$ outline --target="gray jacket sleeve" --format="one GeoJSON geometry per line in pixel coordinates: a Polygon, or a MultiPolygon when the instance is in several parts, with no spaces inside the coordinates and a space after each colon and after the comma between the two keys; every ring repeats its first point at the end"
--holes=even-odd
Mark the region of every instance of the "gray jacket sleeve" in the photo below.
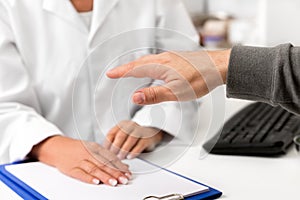
{"type": "Polygon", "coordinates": [[[279,105],[293,113],[300,115],[300,47],[294,47],[290,44],[284,44],[271,48],[250,47],[244,46],[237,46],[233,47],[231,54],[227,78],[227,96],[230,97],[265,102],[275,106],[279,105]]]}

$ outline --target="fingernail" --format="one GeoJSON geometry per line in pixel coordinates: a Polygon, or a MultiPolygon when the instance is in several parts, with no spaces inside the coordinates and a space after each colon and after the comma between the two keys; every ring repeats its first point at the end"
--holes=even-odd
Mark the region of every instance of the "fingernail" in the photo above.
{"type": "Polygon", "coordinates": [[[119,181],[124,185],[126,185],[128,183],[128,179],[124,177],[119,177],[119,181]]]}
{"type": "Polygon", "coordinates": [[[93,181],[92,179],[93,184],[98,185],[100,184],[100,180],[94,178],[93,181]]]}
{"type": "Polygon", "coordinates": [[[130,153],[129,156],[128,154],[126,158],[130,160],[131,159],[133,159],[133,157],[130,153]]]}
{"type": "Polygon", "coordinates": [[[116,186],[118,182],[116,181],[118,180],[113,179],[109,179],[109,181],[108,181],[111,186],[116,186]]]}
{"type": "Polygon", "coordinates": [[[145,98],[146,100],[145,95],[144,93],[139,91],[140,92],[136,92],[133,96],[133,99],[134,103],[140,104],[144,102],[145,102],[145,98]]]}
{"type": "Polygon", "coordinates": [[[132,177],[130,173],[125,173],[125,174],[129,180],[130,179],[132,178],[132,177]]]}

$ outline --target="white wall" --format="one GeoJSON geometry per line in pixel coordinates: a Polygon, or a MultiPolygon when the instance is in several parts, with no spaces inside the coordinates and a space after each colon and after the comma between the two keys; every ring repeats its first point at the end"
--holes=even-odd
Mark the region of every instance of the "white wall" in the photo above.
{"type": "Polygon", "coordinates": [[[185,4],[187,8],[191,15],[197,14],[198,13],[202,13],[204,9],[203,6],[203,4],[204,0],[182,0],[185,4]]]}
{"type": "MultiPolygon", "coordinates": [[[[256,20],[254,28],[256,32],[256,36],[261,37],[258,39],[256,39],[258,45],[262,45],[273,46],[282,43],[290,42],[296,45],[300,46],[300,0],[207,0],[210,13],[220,12],[225,12],[242,19],[252,19],[256,20]]],[[[186,6],[189,11],[193,16],[204,12],[203,3],[205,0],[183,0],[186,6]]]]}
{"type": "Polygon", "coordinates": [[[266,0],[265,17],[265,36],[266,44],[272,46],[277,44],[290,42],[296,45],[300,46],[300,0],[266,0]]]}
{"type": "Polygon", "coordinates": [[[256,8],[257,2],[261,0],[184,0],[182,1],[186,4],[187,8],[191,14],[195,14],[203,12],[203,4],[205,1],[208,2],[209,12],[221,12],[219,11],[225,12],[241,17],[250,17],[256,14],[257,9],[256,8]]]}

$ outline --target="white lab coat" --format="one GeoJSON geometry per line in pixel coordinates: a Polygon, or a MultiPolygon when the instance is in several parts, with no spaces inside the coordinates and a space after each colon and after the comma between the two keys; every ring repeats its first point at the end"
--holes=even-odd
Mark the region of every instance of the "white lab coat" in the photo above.
{"type": "Polygon", "coordinates": [[[184,34],[192,39],[197,40],[197,35],[187,14],[181,2],[176,0],[95,0],[91,27],[89,31],[69,0],[0,0],[0,7],[0,163],[22,159],[30,152],[32,146],[53,135],[61,134],[71,137],[101,142],[104,134],[120,120],[131,119],[142,125],[161,128],[175,136],[180,128],[185,135],[193,130],[197,107],[195,103],[176,104],[170,103],[140,108],[130,102],[130,92],[150,82],[148,79],[135,79],[111,80],[105,77],[104,72],[109,68],[152,51],[148,49],[136,50],[140,44],[151,47],[158,45],[162,48],[177,43],[170,34],[155,34],[152,30],[132,34],[128,31],[144,28],[158,27],[170,29],[184,34]],[[128,56],[123,56],[124,52],[133,51],[128,56]],[[85,59],[90,52],[94,52],[86,61],[85,59]],[[115,59],[118,55],[123,55],[119,59],[115,59]],[[185,111],[179,107],[183,105],[185,111]]]}

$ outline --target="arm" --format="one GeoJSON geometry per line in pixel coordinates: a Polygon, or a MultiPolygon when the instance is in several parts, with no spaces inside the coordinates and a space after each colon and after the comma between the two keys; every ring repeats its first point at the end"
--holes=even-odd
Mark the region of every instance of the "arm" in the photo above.
{"type": "Polygon", "coordinates": [[[34,88],[34,84],[30,76],[31,72],[27,69],[22,56],[18,50],[18,46],[11,27],[10,17],[8,16],[9,6],[5,6],[4,1],[1,1],[0,6],[0,106],[0,156],[1,162],[10,162],[23,159],[28,155],[37,159],[45,163],[56,167],[65,174],[88,183],[97,184],[101,182],[114,186],[119,183],[126,184],[128,180],[126,177],[131,175],[127,165],[120,162],[115,155],[107,151],[97,144],[75,140],[61,136],[63,134],[57,127],[42,116],[39,100],[34,88]]]}
{"type": "Polygon", "coordinates": [[[227,50],[215,51],[175,52],[166,52],[156,55],[145,56],[132,62],[118,67],[107,72],[107,76],[111,78],[132,77],[140,78],[145,77],[150,77],[154,79],[163,80],[164,84],[161,86],[154,86],[138,90],[133,94],[132,99],[134,103],[142,105],[158,103],[166,101],[186,101],[200,97],[205,95],[216,87],[225,83],[231,49],[227,50]]]}
{"type": "Polygon", "coordinates": [[[265,48],[238,46],[234,47],[231,54],[227,80],[227,93],[228,97],[246,99],[265,102],[274,105],[279,105],[292,112],[300,114],[300,91],[299,87],[300,83],[300,47],[294,47],[288,43],[271,48],[265,48]]]}
{"type": "MultiPolygon", "coordinates": [[[[227,97],[246,99],[265,102],[274,105],[279,105],[288,110],[300,115],[300,93],[298,87],[300,84],[300,48],[291,46],[290,43],[271,48],[266,48],[239,46],[233,47],[232,51],[228,50],[207,52],[224,82],[227,82],[227,97]]],[[[110,78],[117,78],[130,76],[139,77],[145,77],[149,76],[153,78],[164,80],[166,84],[164,86],[145,88],[138,91],[133,95],[133,101],[138,104],[149,104],[172,100],[184,100],[191,99],[194,97],[187,94],[192,92],[186,87],[184,82],[188,82],[198,98],[204,95],[208,92],[204,79],[210,78],[216,87],[222,84],[220,81],[216,80],[217,74],[211,75],[211,66],[206,64],[207,59],[203,56],[203,52],[190,52],[183,56],[178,53],[169,52],[158,55],[147,56],[125,65],[119,67],[106,73],[110,78]],[[158,69],[157,64],[162,64],[158,69]],[[195,57],[199,59],[195,63],[195,57]],[[155,62],[155,66],[151,67],[152,66],[155,62]]]]}
{"type": "Polygon", "coordinates": [[[0,5],[0,88],[0,127],[1,131],[0,138],[1,147],[0,151],[2,162],[9,162],[24,159],[33,146],[50,136],[62,134],[60,130],[41,116],[41,111],[37,96],[34,90],[29,73],[26,68],[21,56],[18,51],[13,32],[10,26],[10,19],[7,10],[8,6],[4,7],[3,2],[0,5]]]}

